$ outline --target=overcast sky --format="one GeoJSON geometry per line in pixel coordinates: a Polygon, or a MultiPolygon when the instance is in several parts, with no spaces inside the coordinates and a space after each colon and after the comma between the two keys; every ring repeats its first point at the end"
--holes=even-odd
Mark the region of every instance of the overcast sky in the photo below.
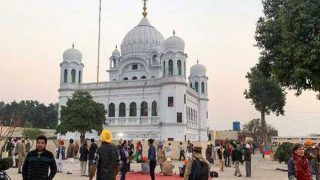
{"type": "MultiPolygon", "coordinates": [[[[259,50],[254,46],[255,42],[254,37],[256,21],[263,14],[261,0],[150,0],[147,3],[148,18],[151,24],[160,31],[165,38],[170,36],[174,28],[177,35],[184,39],[188,56],[187,63],[188,70],[199,58],[199,63],[204,64],[207,68],[209,80],[209,123],[212,129],[231,129],[234,119],[244,123],[259,116],[250,102],[244,98],[243,92],[248,86],[245,76],[249,69],[256,64],[259,56],[259,50]]],[[[0,0],[0,101],[10,102],[31,99],[46,103],[53,103],[58,101],[58,94],[60,69],[59,64],[62,60],[63,52],[75,43],[75,47],[83,53],[84,73],[84,82],[94,82],[96,78],[98,11],[98,0],[0,0]]],[[[100,75],[102,81],[107,81],[108,77],[106,71],[109,67],[108,59],[114,49],[115,45],[120,45],[126,33],[140,22],[143,2],[139,0],[102,0],[102,27],[100,75]]],[[[285,116],[267,116],[267,121],[278,129],[280,135],[304,135],[312,133],[320,133],[320,101],[316,100],[316,92],[304,92],[300,97],[295,97],[293,92],[288,92],[285,116]]]]}

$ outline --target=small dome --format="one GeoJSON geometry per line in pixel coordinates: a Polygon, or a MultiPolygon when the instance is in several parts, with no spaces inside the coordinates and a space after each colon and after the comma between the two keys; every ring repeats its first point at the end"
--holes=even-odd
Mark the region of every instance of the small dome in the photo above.
{"type": "Polygon", "coordinates": [[[166,39],[163,43],[163,47],[165,52],[168,51],[177,51],[184,52],[185,44],[185,43],[182,38],[179,37],[175,35],[175,32],[173,32],[173,36],[170,37],[166,39]]]}
{"type": "Polygon", "coordinates": [[[72,48],[66,50],[63,54],[63,61],[74,61],[81,62],[82,59],[82,55],[80,51],[74,48],[74,44],[72,47],[72,48]]]}
{"type": "Polygon", "coordinates": [[[203,76],[206,76],[206,71],[207,73],[206,67],[204,65],[200,64],[196,63],[198,64],[193,65],[190,69],[190,76],[201,76],[199,77],[203,76]]]}
{"type": "Polygon", "coordinates": [[[120,57],[120,53],[117,48],[117,45],[114,51],[113,50],[112,56],[119,57],[120,57]]]}
{"type": "Polygon", "coordinates": [[[131,53],[144,52],[161,51],[162,49],[162,43],[164,39],[161,33],[151,25],[146,17],[144,17],[136,27],[135,27],[127,33],[121,44],[121,54],[124,55],[131,53]]]}

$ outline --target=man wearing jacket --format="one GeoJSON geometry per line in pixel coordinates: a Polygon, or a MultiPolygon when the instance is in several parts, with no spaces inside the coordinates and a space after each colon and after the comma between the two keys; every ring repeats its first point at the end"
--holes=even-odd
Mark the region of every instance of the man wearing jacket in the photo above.
{"type": "Polygon", "coordinates": [[[47,143],[47,138],[44,136],[39,136],[36,141],[36,150],[30,151],[27,156],[23,165],[22,172],[22,174],[23,180],[52,180],[57,172],[57,168],[54,156],[51,152],[46,150],[45,148],[47,143]],[[50,175],[49,172],[49,167],[50,169],[50,175]]]}
{"type": "Polygon", "coordinates": [[[92,180],[94,175],[97,169],[97,173],[96,180],[107,180],[105,179],[112,180],[116,180],[116,176],[119,171],[119,157],[118,148],[114,145],[111,144],[112,140],[112,133],[108,130],[103,130],[101,134],[101,139],[102,143],[100,147],[98,148],[94,158],[92,169],[89,175],[89,180],[92,180]]]}
{"type": "Polygon", "coordinates": [[[236,144],[233,144],[234,149],[232,153],[232,161],[234,162],[235,166],[235,171],[234,176],[242,177],[242,175],[239,167],[240,163],[241,161],[242,163],[242,153],[238,148],[236,144]]]}

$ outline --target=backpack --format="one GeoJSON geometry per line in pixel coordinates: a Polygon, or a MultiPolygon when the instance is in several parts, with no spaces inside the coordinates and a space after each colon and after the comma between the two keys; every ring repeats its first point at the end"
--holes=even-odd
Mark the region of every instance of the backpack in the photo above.
{"type": "Polygon", "coordinates": [[[192,163],[191,170],[191,174],[189,176],[189,180],[208,180],[209,172],[209,168],[208,164],[204,161],[199,159],[200,158],[194,158],[192,163]]]}

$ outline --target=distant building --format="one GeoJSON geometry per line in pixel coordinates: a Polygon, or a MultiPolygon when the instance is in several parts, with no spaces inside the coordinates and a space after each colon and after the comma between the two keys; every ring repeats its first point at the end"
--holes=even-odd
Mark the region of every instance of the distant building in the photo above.
{"type": "Polygon", "coordinates": [[[216,143],[220,143],[222,141],[228,140],[232,140],[237,141],[239,136],[239,131],[225,130],[208,130],[208,136],[210,141],[213,141],[214,141],[216,145],[216,143]],[[211,136],[211,140],[210,139],[211,136]]]}
{"type": "Polygon", "coordinates": [[[280,143],[281,144],[286,142],[293,143],[303,143],[307,140],[310,139],[314,141],[314,142],[318,144],[319,142],[320,144],[320,136],[275,136],[277,137],[272,137],[271,140],[272,143],[278,143],[276,144],[280,143]]]}
{"type": "Polygon", "coordinates": [[[234,121],[233,124],[233,131],[239,131],[241,130],[240,126],[241,128],[240,123],[239,121],[234,121]]]}

